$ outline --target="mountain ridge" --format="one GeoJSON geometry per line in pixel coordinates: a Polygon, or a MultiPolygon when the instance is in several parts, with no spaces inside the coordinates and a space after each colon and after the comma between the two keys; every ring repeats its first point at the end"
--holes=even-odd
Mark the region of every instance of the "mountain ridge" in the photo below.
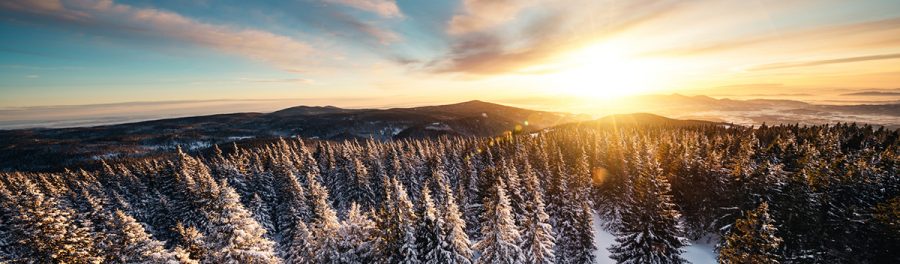
{"type": "Polygon", "coordinates": [[[331,139],[335,140],[358,139],[392,140],[396,139],[433,137],[442,135],[461,136],[493,136],[510,131],[530,132],[566,123],[587,120],[584,116],[558,112],[538,111],[475,100],[453,104],[402,108],[378,109],[347,109],[330,106],[296,106],[269,113],[238,113],[205,115],[144,121],[120,124],[69,128],[0,130],[0,165],[0,169],[44,169],[41,164],[59,164],[64,168],[80,162],[109,158],[142,156],[182,146],[188,151],[206,148],[214,144],[226,144],[238,141],[262,140],[283,137],[298,137],[310,139],[331,139]],[[60,162],[45,162],[49,160],[60,162]]]}

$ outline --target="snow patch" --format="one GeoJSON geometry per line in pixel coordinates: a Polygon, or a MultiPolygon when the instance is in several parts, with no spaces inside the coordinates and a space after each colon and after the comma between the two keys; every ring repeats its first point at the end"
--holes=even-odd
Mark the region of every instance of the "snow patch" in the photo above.
{"type": "MultiPolygon", "coordinates": [[[[615,244],[615,236],[603,228],[603,222],[595,212],[593,215],[593,222],[594,242],[596,247],[596,251],[594,251],[595,263],[600,264],[614,264],[617,262],[609,257],[610,253],[608,248],[615,244]]],[[[691,245],[684,247],[682,257],[691,263],[697,264],[716,263],[715,254],[714,250],[717,239],[711,238],[702,238],[697,241],[691,241],[691,245]]]]}
{"type": "Polygon", "coordinates": [[[254,136],[231,136],[227,138],[230,141],[238,141],[248,139],[252,139],[256,137],[254,136]]]}
{"type": "Polygon", "coordinates": [[[425,127],[426,130],[443,131],[448,131],[452,130],[450,126],[449,125],[438,122],[435,122],[425,127]]]}

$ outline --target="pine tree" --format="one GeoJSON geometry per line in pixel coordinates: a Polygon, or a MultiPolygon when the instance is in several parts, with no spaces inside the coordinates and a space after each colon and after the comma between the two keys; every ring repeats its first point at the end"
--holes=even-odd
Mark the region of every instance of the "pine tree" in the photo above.
{"type": "Polygon", "coordinates": [[[340,263],[357,264],[373,263],[378,261],[375,250],[377,236],[375,226],[367,214],[362,212],[358,204],[352,203],[346,219],[341,224],[340,230],[338,232],[338,236],[340,240],[338,248],[340,263]]]}
{"type": "Polygon", "coordinates": [[[275,255],[273,247],[274,243],[265,238],[265,232],[240,203],[237,193],[223,181],[218,191],[219,197],[212,205],[213,210],[210,221],[211,235],[207,237],[206,243],[210,246],[209,257],[204,260],[205,263],[277,263],[281,261],[275,255]]]}
{"type": "Polygon", "coordinates": [[[251,210],[253,217],[260,225],[265,231],[266,229],[267,238],[271,238],[273,233],[275,233],[274,225],[271,220],[271,210],[268,205],[257,193],[253,193],[249,205],[249,210],[251,210]]]}
{"type": "Polygon", "coordinates": [[[337,215],[328,200],[328,190],[314,179],[310,177],[310,192],[312,205],[313,217],[310,230],[315,241],[314,250],[316,253],[314,258],[316,263],[340,263],[339,246],[339,237],[337,237],[340,225],[337,215]]]}
{"type": "Polygon", "coordinates": [[[466,158],[464,161],[464,171],[466,178],[465,186],[462,187],[465,200],[461,204],[467,229],[466,230],[467,235],[472,239],[477,239],[480,237],[481,223],[480,218],[483,211],[483,207],[482,203],[484,199],[485,194],[481,188],[483,179],[481,179],[481,175],[472,158],[466,158]]]}
{"type": "Polygon", "coordinates": [[[417,218],[413,210],[413,205],[409,200],[405,189],[398,179],[392,178],[389,184],[390,188],[386,188],[386,202],[382,205],[380,221],[380,227],[382,240],[379,250],[383,255],[382,260],[388,263],[397,264],[415,264],[419,263],[419,257],[416,240],[415,231],[415,225],[417,218]]]}
{"type": "Polygon", "coordinates": [[[302,222],[296,223],[291,234],[292,236],[289,244],[282,242],[281,248],[282,256],[286,263],[315,263],[315,256],[314,249],[315,244],[312,235],[306,223],[302,222]]]}
{"type": "Polygon", "coordinates": [[[496,183],[489,196],[485,198],[484,205],[483,225],[481,233],[483,236],[482,240],[475,244],[475,249],[479,250],[481,255],[475,263],[503,263],[512,264],[525,263],[523,252],[519,246],[521,238],[518,228],[515,224],[511,210],[510,202],[505,190],[506,187],[501,177],[496,183]]]}
{"type": "Polygon", "coordinates": [[[180,252],[182,256],[181,259],[184,259],[185,254],[187,259],[199,262],[207,257],[209,251],[209,247],[205,241],[205,237],[199,230],[192,226],[188,227],[179,222],[174,226],[174,231],[177,235],[176,246],[176,252],[180,252]]]}
{"type": "Polygon", "coordinates": [[[523,174],[524,190],[523,195],[525,200],[522,231],[522,242],[521,247],[524,253],[526,263],[547,264],[554,263],[556,258],[554,254],[555,240],[552,228],[549,223],[549,217],[546,213],[542,194],[539,188],[539,182],[536,176],[533,172],[529,163],[526,160],[523,165],[522,176],[523,174]]]}
{"type": "Polygon", "coordinates": [[[441,252],[447,255],[442,258],[445,263],[470,264],[472,256],[471,242],[465,231],[466,224],[458,207],[451,189],[446,183],[439,186],[446,198],[442,207],[440,207],[443,214],[442,228],[444,235],[441,245],[443,249],[441,252]]]}
{"type": "MultiPolygon", "coordinates": [[[[306,192],[298,179],[290,170],[282,169],[282,173],[277,173],[274,180],[276,185],[275,205],[273,209],[275,213],[274,222],[274,229],[277,230],[276,239],[279,243],[279,251],[284,257],[287,252],[305,251],[305,245],[310,241],[294,241],[295,238],[302,237],[302,234],[295,234],[300,227],[301,223],[305,225],[306,221],[311,221],[312,214],[309,208],[310,204],[306,192]]],[[[309,174],[307,181],[317,181],[311,174],[309,174]]],[[[308,230],[301,232],[310,232],[308,230]]]]}
{"type": "Polygon", "coordinates": [[[10,237],[11,242],[18,248],[19,255],[12,258],[23,262],[36,263],[100,263],[103,259],[96,251],[94,243],[87,228],[78,226],[74,223],[72,210],[61,207],[58,201],[52,197],[47,197],[30,181],[24,180],[22,188],[18,193],[14,194],[16,198],[15,203],[17,210],[12,216],[9,224],[13,233],[10,237]]]}
{"type": "Polygon", "coordinates": [[[447,254],[443,252],[444,248],[442,246],[444,236],[442,228],[443,222],[437,212],[431,195],[430,188],[425,187],[422,191],[422,203],[417,226],[416,233],[417,250],[418,250],[421,263],[428,264],[445,263],[444,258],[447,254]]]}
{"type": "Polygon", "coordinates": [[[781,243],[782,239],[776,236],[777,229],[774,225],[774,220],[770,218],[768,211],[768,203],[762,202],[755,210],[747,211],[742,219],[738,219],[735,223],[735,225],[722,241],[718,250],[719,255],[718,259],[720,263],[779,263],[779,257],[775,254],[781,243]]]}
{"type": "Polygon", "coordinates": [[[666,178],[662,173],[658,163],[652,156],[646,153],[641,153],[644,159],[643,166],[633,183],[632,197],[627,200],[622,215],[622,222],[615,232],[617,236],[615,245],[610,248],[611,258],[621,263],[683,263],[686,261],[679,256],[682,252],[681,248],[687,244],[687,240],[681,236],[682,228],[679,222],[680,215],[671,199],[670,186],[666,178]]]}
{"type": "MultiPolygon", "coordinates": [[[[593,253],[595,246],[593,242],[593,220],[592,211],[589,206],[588,198],[581,193],[581,186],[576,178],[580,175],[567,171],[557,164],[557,178],[551,189],[558,193],[553,197],[554,204],[553,208],[556,215],[554,225],[557,243],[554,251],[557,263],[593,263],[593,253]]],[[[563,164],[563,156],[559,153],[559,164],[563,164]]]]}
{"type": "Polygon", "coordinates": [[[165,249],[163,243],[154,239],[146,233],[144,227],[133,218],[120,210],[115,210],[109,230],[113,231],[109,236],[110,246],[105,253],[109,256],[105,261],[117,263],[177,263],[177,256],[172,252],[165,249]]]}

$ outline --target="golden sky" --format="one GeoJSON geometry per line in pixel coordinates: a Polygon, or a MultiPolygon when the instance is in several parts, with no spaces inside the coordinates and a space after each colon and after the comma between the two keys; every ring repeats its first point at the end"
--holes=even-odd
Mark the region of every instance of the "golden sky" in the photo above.
{"type": "Polygon", "coordinates": [[[301,99],[352,107],[417,105],[477,99],[504,102],[543,100],[553,102],[567,98],[611,100],[625,96],[656,93],[706,94],[721,97],[787,97],[804,100],[811,96],[832,96],[855,91],[896,91],[900,86],[900,7],[895,0],[840,1],[836,0],[707,0],[685,1],[614,0],[473,0],[451,1],[334,0],[284,1],[289,3],[262,3],[254,1],[215,2],[74,0],[18,1],[0,2],[0,29],[6,37],[0,48],[0,108],[147,101],[233,99],[301,99]]]}

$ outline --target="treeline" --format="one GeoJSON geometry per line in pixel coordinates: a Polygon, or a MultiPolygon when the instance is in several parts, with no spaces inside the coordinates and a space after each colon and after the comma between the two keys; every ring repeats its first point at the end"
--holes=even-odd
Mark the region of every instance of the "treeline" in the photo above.
{"type": "Polygon", "coordinates": [[[7,173],[0,176],[0,262],[23,263],[590,263],[595,261],[594,218],[601,219],[605,228],[617,236],[610,257],[621,263],[682,263],[681,250],[692,239],[711,236],[721,238],[717,249],[721,263],[891,263],[900,260],[896,245],[900,244],[900,133],[866,126],[839,125],[831,126],[720,127],[572,127],[534,134],[494,138],[447,138],[385,142],[280,140],[266,146],[250,148],[228,147],[197,157],[178,151],[174,158],[106,164],[98,171],[73,170],[62,173],[7,173]]]}

